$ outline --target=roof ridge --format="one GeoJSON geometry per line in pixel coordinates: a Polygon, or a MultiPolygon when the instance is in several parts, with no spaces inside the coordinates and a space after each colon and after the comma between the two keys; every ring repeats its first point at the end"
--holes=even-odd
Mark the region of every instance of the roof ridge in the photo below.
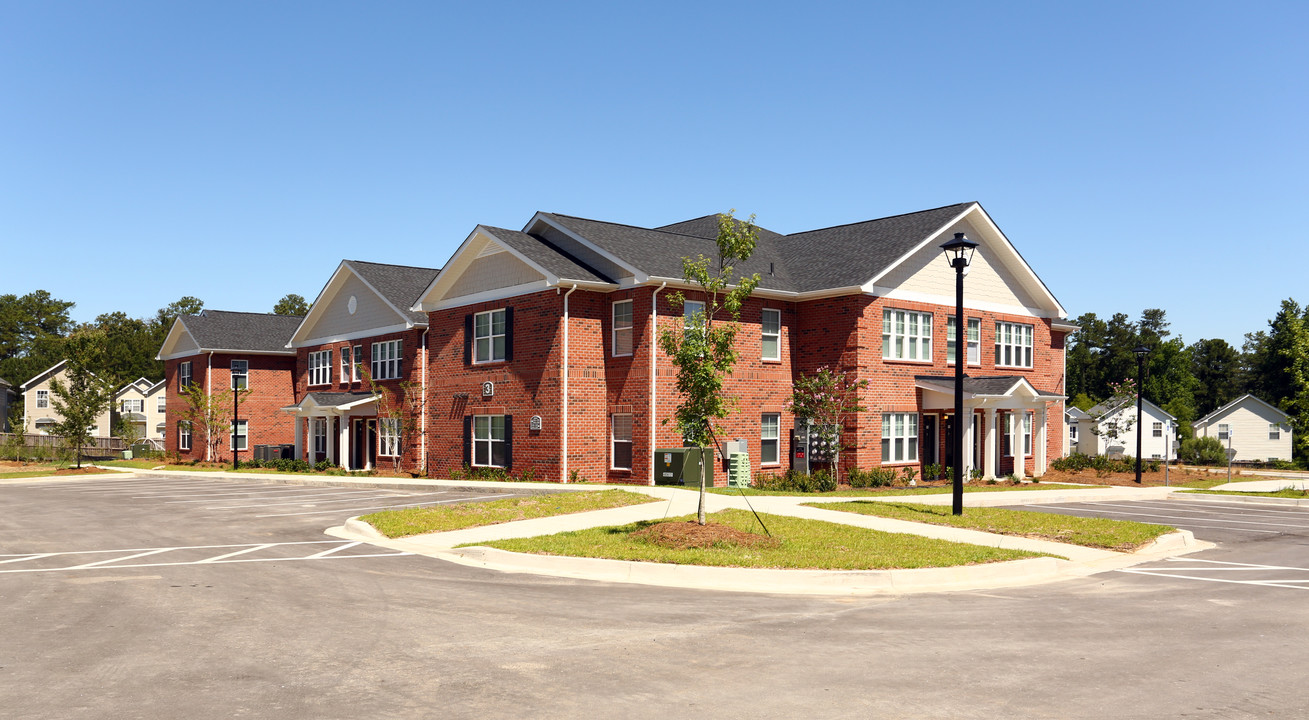
{"type": "Polygon", "coordinates": [[[652,232],[657,232],[681,237],[685,237],[703,241],[708,239],[700,236],[663,230],[659,228],[642,227],[624,223],[620,223],[576,216],[565,214],[545,211],[546,214],[573,219],[578,219],[586,221],[652,232]]]}
{"type": "Polygon", "coordinates": [[[664,225],[649,229],[656,229],[656,230],[668,227],[674,225],[678,225],[692,222],[706,218],[712,217],[716,217],[724,213],[710,213],[708,214],[672,223],[668,223],[664,225]]]}
{"type": "Polygon", "coordinates": [[[970,202],[956,203],[929,209],[904,213],[865,220],[841,224],[820,228],[788,234],[783,236],[788,238],[800,235],[808,234],[817,232],[887,220],[938,211],[948,208],[979,204],[975,200],[970,202]]]}
{"type": "Polygon", "coordinates": [[[178,317],[198,317],[208,313],[219,313],[259,316],[301,318],[305,316],[297,315],[284,315],[273,312],[261,312],[241,311],[221,310],[205,308],[199,314],[182,315],[178,317]]]}
{"type": "Polygon", "coordinates": [[[355,260],[346,260],[346,262],[355,263],[359,263],[387,267],[427,270],[436,272],[440,272],[441,268],[433,268],[424,266],[406,265],[402,264],[384,263],[357,259],[355,260]]]}

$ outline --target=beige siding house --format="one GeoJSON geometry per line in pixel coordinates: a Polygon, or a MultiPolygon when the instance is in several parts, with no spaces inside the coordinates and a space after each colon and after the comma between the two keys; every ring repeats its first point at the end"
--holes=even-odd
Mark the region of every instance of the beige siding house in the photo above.
{"type": "Polygon", "coordinates": [[[121,419],[131,423],[135,428],[139,437],[162,449],[167,425],[166,420],[166,395],[163,381],[152,382],[144,378],[140,378],[118,390],[114,398],[113,407],[115,424],[121,419]]]}
{"type": "Polygon", "coordinates": [[[1288,415],[1270,404],[1250,394],[1246,394],[1196,421],[1193,425],[1197,437],[1213,436],[1236,451],[1235,461],[1255,461],[1290,460],[1292,456],[1292,431],[1288,415]]]}
{"type": "MultiPolygon", "coordinates": [[[[64,419],[54,408],[52,398],[51,381],[58,377],[62,385],[67,383],[66,361],[62,361],[33,378],[21,386],[24,403],[24,415],[25,425],[27,433],[51,434],[53,426],[64,419]]],[[[111,409],[107,408],[98,416],[90,434],[94,437],[112,437],[111,409]]]]}

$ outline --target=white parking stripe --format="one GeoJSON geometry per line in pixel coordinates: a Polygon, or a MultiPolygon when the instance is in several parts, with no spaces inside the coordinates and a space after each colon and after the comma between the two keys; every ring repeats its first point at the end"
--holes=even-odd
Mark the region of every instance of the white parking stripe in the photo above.
{"type": "Polygon", "coordinates": [[[1217,508],[1200,506],[1182,507],[1177,502],[1159,503],[1152,503],[1143,501],[1126,504],[1106,502],[1102,503],[1095,503],[1095,507],[1115,507],[1137,509],[1146,508],[1166,512],[1190,513],[1200,516],[1249,516],[1258,514],[1285,515],[1303,519],[1309,522],[1309,515],[1302,511],[1286,510],[1269,510],[1257,508],[1231,508],[1221,507],[1217,508]]]}
{"type": "Polygon", "coordinates": [[[72,567],[66,569],[80,569],[99,566],[137,558],[172,551],[174,548],[162,548],[139,553],[119,558],[113,558],[72,567]]]}
{"type": "Polygon", "coordinates": [[[260,544],[244,549],[201,560],[197,564],[213,563],[232,557],[264,549],[272,546],[275,544],[260,544]]]}
{"type": "MultiPolygon", "coordinates": [[[[179,546],[160,548],[135,548],[73,551],[62,551],[47,553],[43,555],[50,556],[113,553],[132,553],[150,550],[182,550],[224,548],[249,547],[250,543],[240,544],[222,544],[195,546],[179,546]]],[[[344,542],[340,540],[317,540],[313,541],[291,541],[278,543],[274,545],[301,545],[330,544],[344,542]]],[[[31,554],[5,554],[0,557],[29,557],[31,554]]]]}
{"type": "Polygon", "coordinates": [[[204,508],[208,510],[237,509],[255,507],[265,507],[283,505],[314,505],[330,503],[349,502],[390,498],[396,499],[428,495],[440,495],[449,494],[446,492],[435,492],[431,493],[393,494],[358,497],[351,497],[333,500],[329,499],[316,499],[306,503],[303,498],[291,501],[264,503],[230,506],[216,506],[204,508]]]}
{"type": "Polygon", "coordinates": [[[315,511],[292,513],[258,515],[255,517],[276,517],[338,513],[344,511],[354,511],[378,509],[395,509],[428,505],[496,498],[504,498],[517,497],[517,494],[494,494],[494,495],[438,501],[366,507],[342,508],[331,510],[315,511]]]}
{"type": "Polygon", "coordinates": [[[1250,580],[1235,580],[1227,578],[1216,578],[1176,574],[1166,571],[1155,571],[1132,569],[1122,569],[1117,572],[1169,578],[1196,580],[1200,581],[1246,585],[1252,585],[1289,588],[1294,589],[1309,590],[1309,585],[1287,584],[1302,581],[1275,580],[1262,581],[1250,580]]]}
{"type": "MultiPolygon", "coordinates": [[[[375,490],[344,490],[343,491],[312,493],[304,493],[289,495],[252,495],[249,499],[261,499],[268,498],[279,499],[285,497],[297,497],[301,498],[308,497],[349,495],[379,491],[375,490]]],[[[167,504],[199,503],[237,501],[248,498],[235,497],[223,498],[206,497],[201,499],[191,500],[169,500],[163,501],[167,504]]],[[[154,499],[152,498],[132,498],[136,499],[154,499]]]]}
{"type": "MultiPolygon", "coordinates": [[[[413,554],[409,552],[386,552],[382,553],[339,555],[331,555],[321,558],[299,557],[249,558],[216,561],[212,564],[221,564],[251,562],[270,562],[293,561],[316,559],[325,560],[404,556],[413,554]]],[[[120,565],[112,565],[113,569],[126,568],[159,567],[194,565],[202,564],[201,561],[186,562],[146,563],[120,565]]],[[[0,570],[0,573],[21,573],[50,572],[89,569],[93,566],[82,566],[51,568],[30,568],[15,570],[0,570]]]]}
{"type": "MultiPolygon", "coordinates": [[[[1158,520],[1170,519],[1187,521],[1197,519],[1192,517],[1163,515],[1156,513],[1135,513],[1082,508],[1076,508],[1051,505],[1047,505],[1043,508],[1079,512],[1152,518],[1158,520]]],[[[1235,520],[1228,520],[1227,522],[1254,525],[1285,527],[1301,529],[1309,528],[1309,525],[1303,524],[1278,523],[1235,520]]],[[[1205,518],[1205,520],[1222,522],[1224,521],[1212,518],[1205,518]]]]}
{"type": "Polygon", "coordinates": [[[318,559],[352,547],[362,544],[361,542],[352,542],[347,544],[346,544],[317,553],[306,557],[305,559],[318,559]]]}
{"type": "Polygon", "coordinates": [[[38,554],[16,557],[6,560],[0,560],[0,564],[3,564],[38,559],[51,556],[53,553],[41,553],[43,554],[38,554]]]}

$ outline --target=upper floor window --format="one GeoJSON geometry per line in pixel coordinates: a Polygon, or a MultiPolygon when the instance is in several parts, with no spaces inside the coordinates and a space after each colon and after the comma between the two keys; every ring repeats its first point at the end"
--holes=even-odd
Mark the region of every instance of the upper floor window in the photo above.
{"type": "Polygon", "coordinates": [[[996,322],[995,327],[996,332],[995,351],[995,366],[1002,366],[1032,368],[1033,364],[1033,325],[1004,322],[996,322]]]}
{"type": "Polygon", "coordinates": [[[246,389],[248,386],[248,360],[231,360],[231,383],[232,389],[237,390],[246,389]]]}
{"type": "Polygon", "coordinates": [[[396,379],[401,377],[402,340],[392,340],[390,341],[376,342],[371,344],[371,370],[374,380],[396,379]]]}
{"type": "Polygon", "coordinates": [[[362,345],[355,345],[353,348],[353,360],[350,375],[351,382],[360,380],[360,371],[362,367],[363,360],[362,345]]]}
{"type": "Polygon", "coordinates": [[[696,315],[700,315],[702,324],[704,320],[705,303],[701,301],[685,300],[683,305],[684,325],[684,330],[690,330],[694,327],[693,322],[696,315]]]}
{"type": "MultiPolygon", "coordinates": [[[[973,365],[980,364],[980,318],[968,318],[968,327],[966,345],[966,364],[973,365]]],[[[954,364],[956,359],[956,316],[947,316],[947,364],[954,364]]]]}
{"type": "Polygon", "coordinates": [[[166,412],[166,406],[167,402],[166,395],[160,394],[157,399],[157,412],[162,413],[166,412]]]}
{"type": "Polygon", "coordinates": [[[353,367],[353,363],[351,351],[351,347],[347,346],[340,347],[340,378],[343,383],[348,381],[352,374],[353,367]]]}
{"type": "Polygon", "coordinates": [[[308,353],[308,385],[315,385],[329,384],[331,380],[331,350],[323,350],[308,353]]]}
{"type": "Polygon", "coordinates": [[[142,413],[144,410],[144,399],[125,399],[120,402],[120,413],[142,413]]]}
{"type": "Polygon", "coordinates": [[[49,408],[49,390],[40,389],[36,391],[36,408],[40,409],[49,408]]]}
{"type": "Polygon", "coordinates": [[[1152,437],[1159,438],[1163,437],[1163,422],[1153,422],[1152,427],[1152,437]]]}
{"type": "Polygon", "coordinates": [[[506,313],[504,309],[478,313],[473,317],[474,343],[474,363],[481,363],[506,360],[506,313]]]}
{"type": "Polygon", "coordinates": [[[612,308],[612,356],[629,356],[633,354],[633,301],[629,300],[614,302],[612,308]]]}
{"type": "Polygon", "coordinates": [[[183,390],[191,385],[192,381],[192,363],[189,361],[179,363],[178,370],[178,384],[179,390],[183,390]]]}
{"type": "Polygon", "coordinates": [[[1279,440],[1281,427],[1280,424],[1270,423],[1268,436],[1269,440],[1279,440]]]}
{"type": "Polygon", "coordinates": [[[886,309],[883,313],[882,356],[886,359],[928,361],[932,360],[932,314],[900,310],[886,309]]]}
{"type": "Polygon", "coordinates": [[[761,337],[762,351],[761,356],[763,360],[780,360],[781,311],[777,309],[770,309],[764,308],[762,312],[761,323],[761,337]]]}

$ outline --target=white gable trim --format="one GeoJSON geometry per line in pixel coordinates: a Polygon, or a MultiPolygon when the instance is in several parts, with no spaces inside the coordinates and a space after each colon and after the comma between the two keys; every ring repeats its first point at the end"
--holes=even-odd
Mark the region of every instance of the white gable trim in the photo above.
{"type": "Polygon", "coordinates": [[[310,347],[318,345],[359,339],[400,332],[413,328],[413,325],[403,323],[384,327],[366,329],[338,335],[313,338],[298,341],[297,347],[310,347]]]}
{"type": "Polygon", "coordinates": [[[1248,398],[1253,400],[1275,412],[1284,418],[1283,422],[1288,422],[1291,416],[1280,409],[1250,393],[1246,393],[1240,397],[1215,410],[1193,423],[1193,427],[1207,426],[1214,420],[1218,419],[1229,411],[1237,408],[1248,398]]]}
{"type": "Polygon", "coordinates": [[[644,272],[634,266],[629,262],[613,254],[591,242],[575,232],[548,217],[544,213],[538,212],[533,217],[524,227],[523,232],[527,232],[538,221],[543,222],[589,248],[598,254],[631,273],[641,284],[651,279],[649,273],[644,272]]]}
{"type": "Polygon", "coordinates": [[[20,387],[20,391],[25,392],[30,388],[43,381],[47,378],[57,373],[67,364],[67,360],[62,360],[57,363],[31,379],[30,379],[20,387]]]}
{"type": "MultiPolygon", "coordinates": [[[[408,329],[416,325],[405,312],[388,299],[372,285],[346,260],[342,260],[337,269],[317,297],[285,347],[294,348],[316,344],[321,341],[317,339],[305,339],[304,335],[320,321],[328,306],[335,302],[343,285],[348,277],[353,277],[378,298],[387,307],[395,313],[401,321],[401,329],[408,329]]],[[[366,334],[380,334],[384,332],[393,332],[394,324],[384,329],[369,329],[366,334]]]]}
{"type": "Polygon", "coordinates": [[[159,351],[156,356],[155,360],[168,360],[194,354],[195,352],[180,353],[173,350],[183,334],[190,336],[193,343],[199,348],[199,344],[186,326],[180,316],[175,319],[159,351]]]}
{"type": "Polygon", "coordinates": [[[497,238],[489,228],[479,224],[460,245],[441,272],[420,296],[418,301],[410,310],[424,312],[480,301],[469,299],[487,296],[486,299],[497,299],[527,292],[532,290],[519,291],[518,288],[545,288],[557,285],[560,279],[520,252],[497,238]],[[506,252],[545,278],[541,280],[508,288],[498,288],[455,298],[446,299],[445,294],[459,279],[475,259],[500,252],[506,252]],[[479,237],[487,240],[487,246],[482,246],[473,252],[474,243],[479,237]],[[490,244],[498,248],[496,253],[485,252],[490,244]]]}
{"type": "MultiPolygon", "coordinates": [[[[945,296],[919,292],[900,290],[895,288],[874,286],[871,294],[887,299],[943,305],[953,308],[957,299],[952,296],[945,296]]],[[[972,299],[965,292],[965,308],[983,311],[1040,318],[1052,317],[1050,310],[998,303],[972,299]]]]}
{"type": "Polygon", "coordinates": [[[530,283],[484,291],[468,295],[439,300],[433,304],[424,306],[429,312],[502,299],[544,291],[557,286],[552,284],[547,280],[541,280],[530,283]]]}

